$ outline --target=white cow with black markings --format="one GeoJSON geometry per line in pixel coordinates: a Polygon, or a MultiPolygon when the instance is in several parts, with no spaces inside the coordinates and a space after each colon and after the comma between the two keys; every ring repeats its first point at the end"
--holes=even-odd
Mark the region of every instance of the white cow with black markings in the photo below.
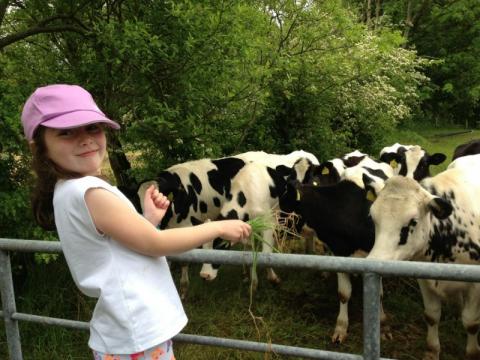
{"type": "MultiPolygon", "coordinates": [[[[371,207],[371,215],[375,224],[375,243],[368,257],[373,259],[392,260],[411,260],[443,263],[480,264],[480,155],[461,158],[452,163],[448,169],[434,177],[428,178],[419,183],[410,178],[395,176],[385,182],[385,186],[371,207]]],[[[424,359],[439,359],[440,347],[438,328],[441,315],[441,301],[448,299],[459,299],[462,310],[462,322],[467,332],[466,354],[468,359],[480,359],[480,348],[478,342],[478,334],[480,326],[480,284],[448,281],[424,280],[418,279],[424,303],[426,321],[428,326],[427,341],[427,350],[424,359]]]]}
{"type": "MultiPolygon", "coordinates": [[[[274,213],[279,207],[279,198],[286,190],[286,178],[304,181],[306,175],[313,165],[318,165],[318,160],[312,156],[297,158],[293,164],[289,155],[282,156],[276,154],[270,162],[271,166],[261,162],[254,161],[245,165],[231,181],[231,199],[224,202],[220,210],[219,219],[241,219],[245,221],[261,216],[269,216],[271,223],[276,223],[274,213]],[[315,160],[316,164],[312,163],[311,159],[315,160]]],[[[268,229],[263,232],[262,252],[270,253],[275,247],[273,229],[268,229]]],[[[201,277],[210,281],[216,279],[218,272],[218,265],[203,264],[200,273],[201,277]]],[[[272,268],[267,268],[267,278],[270,282],[279,283],[280,279],[272,268]]],[[[252,273],[252,288],[256,289],[258,282],[256,273],[252,273]]],[[[305,154],[296,151],[296,156],[305,154]]],[[[212,248],[208,244],[205,248],[212,248]]]]}

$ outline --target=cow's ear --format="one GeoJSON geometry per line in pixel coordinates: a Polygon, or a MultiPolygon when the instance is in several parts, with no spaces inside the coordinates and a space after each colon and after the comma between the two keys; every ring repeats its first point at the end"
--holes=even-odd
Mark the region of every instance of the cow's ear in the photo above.
{"type": "Polygon", "coordinates": [[[320,175],[326,176],[331,174],[331,173],[333,169],[333,165],[330,161],[326,161],[318,166],[316,172],[320,175]]]}
{"type": "Polygon", "coordinates": [[[428,162],[431,165],[438,165],[442,163],[446,160],[446,155],[442,153],[435,153],[429,157],[428,162]]]}
{"type": "Polygon", "coordinates": [[[362,178],[366,192],[366,199],[371,202],[375,201],[379,193],[382,189],[384,185],[383,181],[377,181],[372,178],[366,174],[362,174],[362,178]]]}
{"type": "Polygon", "coordinates": [[[294,169],[286,166],[284,165],[278,165],[275,169],[277,173],[281,176],[285,178],[289,177],[296,173],[294,169]]]}
{"type": "Polygon", "coordinates": [[[394,169],[398,167],[402,160],[402,158],[404,155],[397,153],[393,153],[391,157],[388,162],[390,166],[394,169]]]}
{"type": "Polygon", "coordinates": [[[442,220],[447,218],[447,217],[451,215],[453,208],[450,202],[440,197],[434,197],[428,204],[429,209],[431,210],[435,217],[442,220]]]}

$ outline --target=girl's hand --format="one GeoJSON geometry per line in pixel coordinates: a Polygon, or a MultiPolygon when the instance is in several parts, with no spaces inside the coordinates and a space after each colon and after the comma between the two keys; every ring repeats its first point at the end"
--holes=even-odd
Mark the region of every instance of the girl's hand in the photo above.
{"type": "Polygon", "coordinates": [[[144,217],[151,223],[155,226],[157,226],[163,218],[171,202],[161,193],[157,190],[153,184],[146,191],[144,197],[144,217]]]}
{"type": "Polygon", "coordinates": [[[222,220],[220,221],[216,221],[219,227],[220,231],[220,237],[226,240],[228,240],[233,244],[240,242],[246,244],[249,237],[250,237],[252,230],[250,225],[240,220],[222,220]]]}

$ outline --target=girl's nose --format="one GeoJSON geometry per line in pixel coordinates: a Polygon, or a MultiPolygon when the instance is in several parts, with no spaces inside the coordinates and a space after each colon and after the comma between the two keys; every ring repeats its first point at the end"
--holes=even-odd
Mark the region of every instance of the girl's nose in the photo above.
{"type": "Polygon", "coordinates": [[[91,134],[86,131],[82,131],[79,135],[79,141],[82,146],[84,145],[88,145],[92,143],[93,141],[93,137],[91,134]]]}

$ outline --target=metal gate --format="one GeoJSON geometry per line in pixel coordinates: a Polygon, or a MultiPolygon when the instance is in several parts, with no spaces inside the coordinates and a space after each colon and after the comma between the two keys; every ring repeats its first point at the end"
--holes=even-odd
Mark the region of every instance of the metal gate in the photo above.
{"type": "MultiPolygon", "coordinates": [[[[343,360],[369,360],[388,359],[380,357],[380,292],[382,275],[401,276],[430,279],[480,282],[480,266],[399,261],[385,261],[312,255],[282,254],[269,254],[259,253],[255,260],[258,267],[267,267],[307,269],[335,272],[361,273],[363,278],[363,355],[336,352],[290,346],[180,333],[173,339],[177,342],[223,347],[255,352],[271,352],[282,355],[316,359],[343,360]]],[[[22,354],[18,321],[27,321],[67,327],[84,330],[89,330],[88,323],[84,322],[40,316],[17,312],[16,307],[10,261],[9,251],[53,253],[62,253],[59,242],[31,240],[7,239],[0,238],[0,287],[3,309],[0,313],[4,320],[10,360],[22,360],[22,354]]],[[[238,265],[252,265],[254,253],[246,251],[192,250],[179,255],[167,257],[172,261],[200,263],[212,263],[238,265]]]]}

